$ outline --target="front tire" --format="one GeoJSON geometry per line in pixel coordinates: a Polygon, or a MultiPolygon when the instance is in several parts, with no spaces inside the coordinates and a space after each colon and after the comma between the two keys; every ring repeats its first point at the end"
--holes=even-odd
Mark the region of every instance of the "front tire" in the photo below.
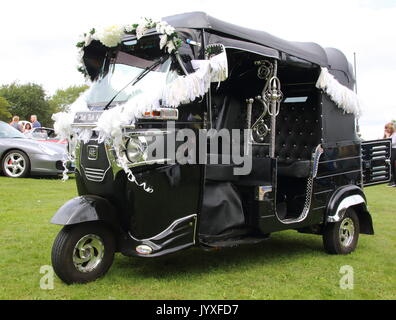
{"type": "Polygon", "coordinates": [[[338,222],[334,223],[330,223],[325,227],[323,235],[323,241],[324,247],[327,252],[331,254],[349,254],[355,250],[357,245],[360,231],[359,220],[355,211],[353,208],[348,208],[342,220],[338,222]]]}
{"type": "Polygon", "coordinates": [[[19,150],[10,150],[4,157],[2,161],[2,170],[6,176],[13,178],[22,178],[27,176],[30,170],[30,161],[28,156],[23,152],[19,150]]]}
{"type": "Polygon", "coordinates": [[[77,283],[85,283],[93,281],[101,277],[108,271],[112,264],[114,258],[115,246],[114,236],[103,224],[95,222],[93,223],[86,223],[64,227],[60,232],[54,242],[52,249],[52,264],[55,272],[61,280],[68,284],[77,283]]]}

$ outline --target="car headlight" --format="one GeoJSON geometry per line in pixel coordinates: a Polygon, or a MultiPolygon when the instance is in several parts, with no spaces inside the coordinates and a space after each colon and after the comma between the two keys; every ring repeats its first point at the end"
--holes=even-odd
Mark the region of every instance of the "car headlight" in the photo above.
{"type": "Polygon", "coordinates": [[[136,138],[130,138],[127,143],[126,150],[126,155],[129,161],[133,163],[144,161],[147,159],[147,140],[143,137],[138,137],[136,138]]]}

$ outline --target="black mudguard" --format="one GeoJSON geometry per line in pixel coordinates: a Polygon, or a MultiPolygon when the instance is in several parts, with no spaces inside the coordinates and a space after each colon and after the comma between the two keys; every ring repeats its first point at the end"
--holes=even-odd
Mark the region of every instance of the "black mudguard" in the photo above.
{"type": "Polygon", "coordinates": [[[114,206],[107,200],[98,196],[87,195],[83,196],[77,197],[65,203],[56,213],[51,220],[52,224],[67,226],[68,225],[73,225],[86,222],[99,221],[103,221],[112,228],[119,229],[119,221],[114,206]]]}
{"type": "Polygon", "coordinates": [[[355,185],[350,185],[338,189],[334,193],[329,202],[326,214],[326,217],[334,215],[335,211],[342,200],[345,198],[356,194],[362,196],[365,201],[365,203],[360,204],[353,206],[357,213],[359,218],[360,226],[360,232],[363,234],[374,235],[374,229],[372,219],[367,207],[366,202],[367,204],[366,197],[362,189],[355,185]]]}

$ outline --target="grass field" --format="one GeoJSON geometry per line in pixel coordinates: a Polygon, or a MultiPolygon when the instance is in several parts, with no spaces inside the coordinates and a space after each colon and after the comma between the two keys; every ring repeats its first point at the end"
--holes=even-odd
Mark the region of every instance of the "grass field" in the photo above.
{"type": "Polygon", "coordinates": [[[42,290],[39,285],[41,265],[51,265],[50,254],[53,240],[61,227],[49,224],[50,218],[61,205],[76,195],[74,181],[63,182],[49,179],[11,179],[0,176],[0,299],[396,299],[396,189],[383,186],[371,187],[366,190],[376,232],[375,236],[361,236],[357,251],[347,256],[330,256],[323,251],[321,237],[313,235],[305,235],[290,231],[273,234],[270,240],[258,245],[206,252],[196,248],[154,260],[127,258],[118,254],[112,267],[104,278],[90,284],[67,286],[56,277],[54,290],[42,290]],[[338,272],[344,264],[354,267],[354,290],[340,290],[339,282],[342,275],[338,272]]]}

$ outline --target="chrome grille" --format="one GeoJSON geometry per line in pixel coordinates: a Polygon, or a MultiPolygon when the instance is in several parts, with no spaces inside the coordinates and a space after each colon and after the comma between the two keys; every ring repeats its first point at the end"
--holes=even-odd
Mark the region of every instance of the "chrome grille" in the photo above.
{"type": "Polygon", "coordinates": [[[106,171],[101,169],[88,168],[84,168],[85,175],[88,180],[95,182],[101,182],[104,180],[107,170],[106,171]]]}

